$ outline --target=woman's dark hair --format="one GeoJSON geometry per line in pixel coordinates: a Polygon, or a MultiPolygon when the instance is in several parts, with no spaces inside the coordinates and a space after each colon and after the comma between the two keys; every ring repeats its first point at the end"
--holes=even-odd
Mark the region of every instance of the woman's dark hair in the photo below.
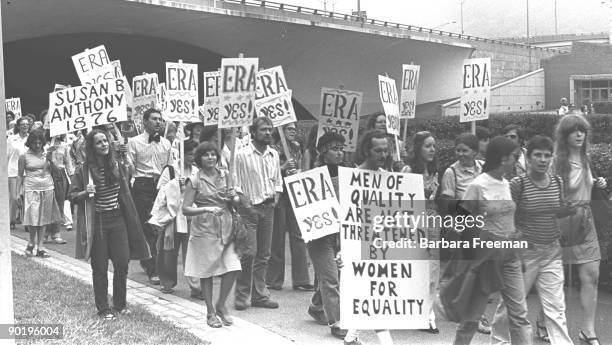
{"type": "MultiPolygon", "coordinates": [[[[217,136],[218,126],[216,125],[209,125],[203,127],[200,134],[199,141],[201,143],[207,141],[211,141],[212,137],[217,136]]],[[[193,136],[193,130],[190,135],[193,136]]],[[[191,128],[192,128],[196,126],[192,126],[191,128]]]]}
{"type": "Polygon", "coordinates": [[[16,134],[20,133],[19,132],[20,123],[24,121],[28,121],[28,118],[24,117],[21,117],[17,119],[15,125],[13,129],[13,133],[16,134]]]}
{"type": "Polygon", "coordinates": [[[463,133],[456,137],[455,142],[455,147],[459,145],[459,144],[463,144],[470,148],[472,150],[478,152],[479,146],[479,141],[478,137],[473,134],[469,133],[463,133]]]}
{"type": "Polygon", "coordinates": [[[194,150],[199,144],[195,142],[192,140],[187,139],[185,140],[184,141],[184,152],[189,152],[194,150]]]}
{"type": "Polygon", "coordinates": [[[324,159],[324,155],[329,149],[330,143],[336,142],[341,144],[345,144],[345,138],[341,134],[334,132],[330,131],[321,136],[318,143],[317,147],[317,151],[320,153],[317,159],[321,166],[325,165],[324,159]]]}
{"type": "Polygon", "coordinates": [[[529,140],[526,147],[527,152],[525,153],[528,158],[534,150],[547,150],[551,152],[551,155],[554,151],[554,144],[551,138],[547,136],[540,135],[536,135],[529,140]]]}
{"type": "Polygon", "coordinates": [[[385,116],[386,116],[384,112],[376,112],[368,116],[368,119],[366,125],[366,129],[369,130],[375,129],[375,125],[378,117],[382,115],[385,116]]]}
{"type": "Polygon", "coordinates": [[[386,133],[380,130],[367,130],[359,139],[357,150],[358,157],[360,162],[364,162],[369,155],[369,151],[373,148],[372,139],[386,139],[387,137],[386,133]]]}
{"type": "Polygon", "coordinates": [[[426,168],[429,175],[434,174],[437,170],[437,159],[435,154],[434,159],[426,165],[423,164],[424,160],[421,154],[422,148],[426,139],[434,137],[430,132],[426,131],[422,131],[416,133],[413,138],[413,143],[412,147],[413,151],[413,156],[409,164],[411,169],[411,172],[417,174],[423,174],[426,168]]]}
{"type": "Polygon", "coordinates": [[[39,140],[41,141],[41,145],[43,145],[44,147],[45,141],[45,134],[43,130],[39,129],[35,129],[30,132],[25,143],[26,147],[30,148],[34,141],[39,140]]]}
{"type": "Polygon", "coordinates": [[[490,130],[482,126],[476,126],[475,134],[479,141],[481,140],[490,139],[491,135],[490,130]]]}
{"type": "Polygon", "coordinates": [[[221,157],[218,147],[214,144],[208,141],[203,141],[205,142],[200,143],[195,150],[194,157],[194,162],[198,168],[202,168],[201,158],[207,153],[211,151],[215,152],[217,159],[218,163],[221,157]]]}
{"type": "Polygon", "coordinates": [[[485,156],[485,162],[482,168],[482,172],[488,172],[493,170],[497,168],[502,164],[502,160],[506,157],[509,157],[519,146],[513,141],[503,136],[495,136],[488,144],[485,156]]]}
{"type": "Polygon", "coordinates": [[[93,183],[100,183],[102,179],[102,175],[100,171],[100,168],[104,169],[105,184],[110,185],[115,184],[119,179],[119,169],[118,164],[115,158],[114,150],[109,147],[109,152],[105,157],[104,162],[104,166],[100,167],[97,160],[94,139],[97,134],[103,134],[106,138],[110,146],[111,141],[107,131],[96,129],[92,129],[86,136],[86,156],[87,164],[94,180],[93,183]]]}
{"type": "Polygon", "coordinates": [[[12,111],[8,110],[7,112],[6,110],[6,117],[8,120],[9,116],[11,116],[13,120],[15,119],[15,115],[12,111]]]}

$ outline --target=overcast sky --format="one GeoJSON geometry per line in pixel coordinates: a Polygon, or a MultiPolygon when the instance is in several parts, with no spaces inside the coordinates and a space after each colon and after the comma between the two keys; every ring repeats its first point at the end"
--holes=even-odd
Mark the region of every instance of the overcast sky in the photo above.
{"type": "MultiPolygon", "coordinates": [[[[455,32],[461,32],[461,0],[361,0],[361,9],[367,11],[368,17],[378,19],[439,29],[455,32]]],[[[473,35],[491,37],[526,36],[526,0],[463,0],[464,33],[473,35]]],[[[556,0],[557,8],[558,33],[587,33],[608,31],[608,8],[601,4],[602,0],[556,0]]],[[[555,0],[529,0],[530,35],[546,35],[555,33],[555,0]]],[[[348,13],[357,9],[357,0],[327,0],[327,10],[348,13]]],[[[325,0],[276,0],[290,4],[299,4],[304,6],[323,9],[325,0]]]]}

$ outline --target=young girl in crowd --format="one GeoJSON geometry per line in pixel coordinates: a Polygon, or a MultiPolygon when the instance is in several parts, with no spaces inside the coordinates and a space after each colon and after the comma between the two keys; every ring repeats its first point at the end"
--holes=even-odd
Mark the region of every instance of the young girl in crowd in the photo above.
{"type": "Polygon", "coordinates": [[[591,129],[590,125],[583,116],[576,114],[568,114],[561,118],[555,130],[555,154],[553,164],[553,172],[559,175],[563,180],[565,188],[565,198],[576,210],[575,214],[562,220],[560,224],[562,232],[563,258],[565,264],[572,264],[577,266],[580,280],[580,302],[584,314],[579,335],[580,339],[591,345],[599,344],[595,330],[595,319],[598,293],[597,289],[601,256],[598,240],[590,205],[592,187],[606,188],[606,181],[602,178],[594,179],[587,153],[587,147],[591,129]]]}
{"type": "Polygon", "coordinates": [[[53,180],[48,159],[44,152],[45,135],[42,130],[37,129],[31,131],[25,144],[27,151],[19,157],[18,168],[18,183],[17,190],[21,190],[22,186],[24,191],[24,206],[23,225],[26,226],[30,233],[30,239],[26,249],[26,255],[33,255],[34,246],[37,246],[36,256],[44,258],[49,256],[44,249],[42,245],[42,241],[45,231],[45,227],[62,221],[62,216],[55,198],[53,180]]]}
{"type": "Polygon", "coordinates": [[[151,257],[128,185],[128,168],[124,162],[118,162],[111,147],[109,136],[105,131],[95,129],[86,135],[86,162],[76,170],[70,190],[69,198],[78,205],[76,257],[82,259],[91,258],[95,302],[99,317],[110,320],[116,316],[112,313],[129,314],[130,310],[126,309],[126,286],[129,260],[139,260],[151,257]],[[108,306],[108,259],[112,261],[114,270],[113,277],[113,311],[108,306]]]}

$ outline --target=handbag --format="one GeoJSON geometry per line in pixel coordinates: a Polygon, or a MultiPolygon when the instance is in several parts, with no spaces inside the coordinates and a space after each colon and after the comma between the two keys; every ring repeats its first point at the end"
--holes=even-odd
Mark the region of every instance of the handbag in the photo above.
{"type": "Polygon", "coordinates": [[[254,256],[256,252],[256,236],[255,231],[250,231],[244,222],[242,218],[238,212],[232,207],[230,209],[232,217],[232,231],[229,243],[234,243],[234,248],[239,257],[248,256],[254,256]]]}
{"type": "MultiPolygon", "coordinates": [[[[612,230],[612,202],[606,192],[603,189],[597,188],[594,184],[591,191],[591,208],[595,226],[599,240],[600,241],[607,241],[610,237],[612,230]]],[[[590,166],[591,172],[594,179],[598,178],[592,165],[590,166]]]]}

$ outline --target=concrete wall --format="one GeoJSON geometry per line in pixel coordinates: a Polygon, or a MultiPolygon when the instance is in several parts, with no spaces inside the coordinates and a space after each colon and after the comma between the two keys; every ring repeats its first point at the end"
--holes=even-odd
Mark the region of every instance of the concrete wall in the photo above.
{"type": "MultiPolygon", "coordinates": [[[[491,94],[491,105],[490,114],[509,112],[536,111],[545,109],[545,83],[544,70],[540,69],[535,71],[492,87],[491,94]]],[[[455,100],[442,107],[442,116],[459,116],[460,108],[460,100],[455,100]]]]}
{"type": "Polygon", "coordinates": [[[546,104],[548,109],[553,109],[558,108],[560,99],[564,97],[570,99],[570,75],[612,74],[612,46],[605,44],[597,44],[578,42],[573,42],[572,52],[568,54],[560,55],[549,58],[542,61],[545,72],[546,86],[546,104]]]}

